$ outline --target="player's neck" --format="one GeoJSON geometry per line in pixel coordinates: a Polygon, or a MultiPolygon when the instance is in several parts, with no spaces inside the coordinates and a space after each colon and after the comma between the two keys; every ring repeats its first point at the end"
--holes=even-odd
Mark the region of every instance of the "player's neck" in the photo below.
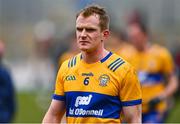
{"type": "Polygon", "coordinates": [[[86,52],[82,51],[81,54],[82,52],[82,57],[85,62],[89,64],[91,64],[99,61],[105,57],[109,52],[110,51],[108,51],[103,48],[104,49],[96,50],[95,50],[91,52],[86,52]]]}
{"type": "Polygon", "coordinates": [[[144,52],[148,51],[151,45],[149,41],[145,41],[145,43],[137,50],[140,52],[144,52]]]}

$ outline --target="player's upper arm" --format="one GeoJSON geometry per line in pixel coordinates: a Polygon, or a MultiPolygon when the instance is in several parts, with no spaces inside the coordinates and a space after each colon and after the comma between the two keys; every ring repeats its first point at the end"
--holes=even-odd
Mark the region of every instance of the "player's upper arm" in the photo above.
{"type": "Polygon", "coordinates": [[[137,123],[141,122],[141,111],[142,95],[140,83],[137,76],[136,71],[130,66],[121,84],[120,85],[120,98],[123,110],[123,113],[125,118],[127,122],[132,122],[137,123]]]}
{"type": "Polygon", "coordinates": [[[59,114],[64,112],[65,104],[65,102],[63,101],[56,100],[52,100],[51,104],[49,108],[50,111],[54,114],[58,114],[59,116],[59,114]]]}
{"type": "Polygon", "coordinates": [[[141,104],[142,100],[142,97],[141,86],[139,81],[135,70],[133,69],[135,68],[130,67],[128,70],[128,71],[125,76],[121,84],[120,85],[120,99],[122,103],[122,106],[131,106],[141,104]]]}
{"type": "Polygon", "coordinates": [[[64,97],[64,76],[67,71],[67,65],[68,61],[65,61],[61,66],[56,77],[56,81],[55,88],[53,99],[54,98],[54,99],[59,100],[63,100],[58,98],[60,97],[64,97]],[[54,96],[56,96],[58,97],[54,97],[54,96]]]}
{"type": "Polygon", "coordinates": [[[142,112],[141,107],[141,105],[136,105],[132,106],[124,106],[123,108],[123,112],[125,116],[123,117],[125,117],[125,121],[127,121],[129,123],[141,123],[142,119],[141,110],[142,112]]]}
{"type": "Polygon", "coordinates": [[[60,122],[62,117],[65,112],[65,103],[63,101],[53,100],[52,100],[51,104],[43,120],[43,123],[59,123],[60,122]]]}

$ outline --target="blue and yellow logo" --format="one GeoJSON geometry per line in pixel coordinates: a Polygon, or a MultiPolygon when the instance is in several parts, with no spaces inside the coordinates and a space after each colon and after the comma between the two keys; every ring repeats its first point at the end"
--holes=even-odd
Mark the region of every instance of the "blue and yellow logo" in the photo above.
{"type": "Polygon", "coordinates": [[[109,83],[110,77],[106,74],[104,74],[100,76],[99,79],[99,85],[103,87],[107,86],[108,81],[109,83]]]}

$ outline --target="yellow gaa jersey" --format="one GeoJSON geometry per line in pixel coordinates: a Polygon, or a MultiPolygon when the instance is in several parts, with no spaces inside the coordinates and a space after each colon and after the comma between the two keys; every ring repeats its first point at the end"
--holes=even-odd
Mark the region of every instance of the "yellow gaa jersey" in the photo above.
{"type": "MultiPolygon", "coordinates": [[[[174,67],[172,58],[170,54],[167,49],[158,45],[151,45],[149,49],[147,51],[143,52],[136,52],[132,58],[133,60],[131,64],[136,68],[138,72],[138,76],[142,86],[142,101],[143,112],[145,113],[149,111],[149,109],[148,102],[157,96],[164,90],[165,86],[165,77],[170,74],[174,71],[174,67]]],[[[166,103],[164,102],[160,102],[156,109],[159,111],[164,111],[166,108],[166,103]]]]}
{"type": "Polygon", "coordinates": [[[88,64],[82,59],[82,55],[79,54],[64,62],[61,67],[58,73],[56,82],[55,91],[52,99],[58,100],[65,101],[66,105],[66,111],[67,123],[109,123],[107,122],[116,123],[120,123],[120,115],[123,106],[132,106],[136,105],[141,104],[141,88],[135,70],[124,60],[117,55],[109,52],[109,54],[101,60],[97,62],[92,64],[88,64]]]}

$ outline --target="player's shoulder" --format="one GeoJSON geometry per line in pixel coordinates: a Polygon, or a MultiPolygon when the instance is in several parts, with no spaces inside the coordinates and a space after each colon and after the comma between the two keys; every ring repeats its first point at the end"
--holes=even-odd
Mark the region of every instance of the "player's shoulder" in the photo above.
{"type": "Polygon", "coordinates": [[[127,41],[124,42],[124,47],[130,49],[135,49],[134,46],[127,41]]]}
{"type": "Polygon", "coordinates": [[[120,70],[123,71],[129,70],[130,67],[131,69],[131,65],[124,59],[120,56],[114,53],[113,53],[111,57],[108,59],[107,64],[108,69],[112,71],[113,72],[119,72],[120,70]]]}
{"type": "Polygon", "coordinates": [[[158,44],[152,44],[151,50],[152,48],[152,50],[161,52],[168,51],[168,50],[165,46],[158,44]]]}
{"type": "Polygon", "coordinates": [[[63,62],[62,67],[66,68],[70,68],[68,69],[75,67],[81,58],[81,54],[79,54],[81,53],[77,54],[68,59],[63,62]]]}
{"type": "Polygon", "coordinates": [[[157,44],[153,44],[151,48],[151,53],[154,53],[159,55],[160,56],[167,55],[165,54],[170,54],[170,52],[165,46],[157,44]]]}
{"type": "Polygon", "coordinates": [[[0,64],[0,75],[6,76],[9,75],[10,71],[10,70],[6,65],[2,64],[0,64]]]}

